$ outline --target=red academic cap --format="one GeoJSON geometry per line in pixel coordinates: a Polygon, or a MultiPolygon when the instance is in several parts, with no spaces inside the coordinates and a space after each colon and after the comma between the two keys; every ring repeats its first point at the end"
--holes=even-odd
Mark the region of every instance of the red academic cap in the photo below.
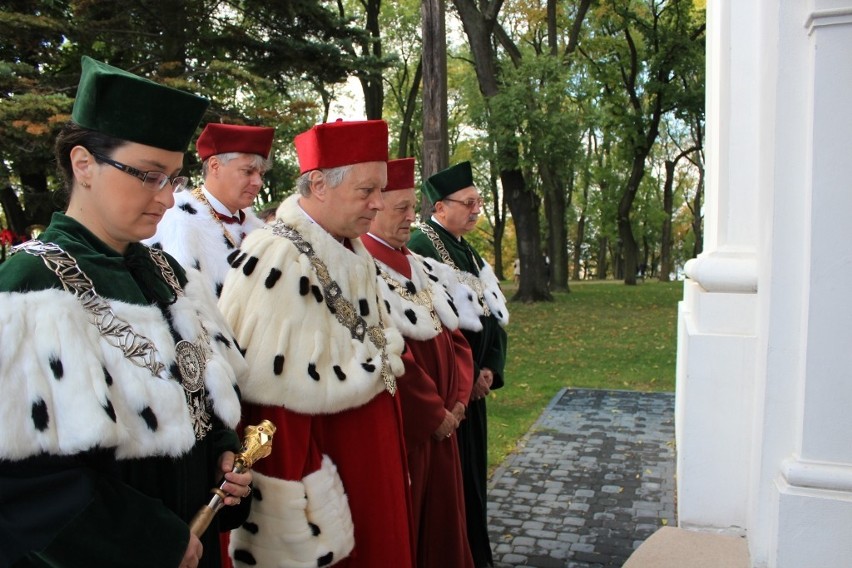
{"type": "Polygon", "coordinates": [[[412,157],[392,160],[388,161],[387,170],[387,185],[383,191],[390,191],[408,189],[414,188],[414,171],[415,159],[412,157]]]}
{"type": "Polygon", "coordinates": [[[256,154],[268,159],[271,149],[274,133],[274,128],[236,125],[217,123],[208,123],[196,141],[196,148],[201,160],[205,160],[211,156],[225,153],[236,152],[248,154],[256,154]]]}
{"type": "Polygon", "coordinates": [[[319,124],[295,137],[294,142],[297,151],[301,173],[319,169],[333,168],[365,162],[388,161],[388,126],[384,120],[353,121],[339,121],[319,124]]]}

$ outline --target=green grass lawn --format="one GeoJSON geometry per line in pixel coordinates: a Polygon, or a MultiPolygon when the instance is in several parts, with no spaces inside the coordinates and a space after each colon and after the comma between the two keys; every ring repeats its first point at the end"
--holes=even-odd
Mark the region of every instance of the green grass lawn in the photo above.
{"type": "MultiPolygon", "coordinates": [[[[562,387],[674,392],[675,371],[677,303],[682,297],[683,282],[661,283],[649,280],[636,286],[627,286],[619,281],[570,282],[571,293],[556,293],[554,302],[530,304],[509,303],[510,321],[508,327],[508,353],[504,387],[492,393],[488,403],[489,421],[489,460],[492,470],[503,461],[562,387]]],[[[513,283],[506,283],[503,291],[509,298],[515,291],[513,283]]]]}

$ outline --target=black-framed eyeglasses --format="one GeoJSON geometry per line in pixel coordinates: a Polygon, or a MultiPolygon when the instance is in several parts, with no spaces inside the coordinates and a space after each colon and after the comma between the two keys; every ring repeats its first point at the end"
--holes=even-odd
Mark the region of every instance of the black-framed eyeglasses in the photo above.
{"type": "Polygon", "coordinates": [[[118,162],[98,153],[89,151],[99,162],[103,162],[112,166],[120,170],[141,180],[144,188],[155,193],[160,191],[165,187],[167,183],[171,183],[174,192],[180,192],[188,186],[189,182],[189,178],[185,176],[175,176],[171,177],[163,172],[157,171],[142,171],[122,163],[118,162]]]}
{"type": "Polygon", "coordinates": [[[484,202],[481,197],[464,200],[459,200],[446,197],[442,201],[448,201],[460,204],[468,209],[472,210],[475,206],[482,207],[484,202]]]}

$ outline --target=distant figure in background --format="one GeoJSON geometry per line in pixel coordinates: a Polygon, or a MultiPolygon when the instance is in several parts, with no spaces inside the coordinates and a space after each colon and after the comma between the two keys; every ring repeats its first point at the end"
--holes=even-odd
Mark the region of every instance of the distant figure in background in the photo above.
{"type": "Polygon", "coordinates": [[[240,245],[244,237],[253,230],[263,226],[263,222],[253,212],[252,205],[263,183],[263,176],[270,167],[269,157],[274,135],[274,128],[208,123],[196,142],[196,148],[202,163],[203,186],[175,195],[175,206],[168,210],[159,225],[156,234],[145,242],[150,246],[163,249],[174,257],[184,266],[198,269],[206,278],[212,292],[219,297],[229,268],[229,257],[240,245]]]}
{"type": "MultiPolygon", "coordinates": [[[[415,229],[409,242],[410,250],[448,265],[455,270],[458,278],[474,290],[468,301],[477,304],[483,313],[476,327],[462,325],[463,332],[473,350],[474,366],[474,383],[470,404],[458,432],[460,452],[465,488],[465,500],[468,536],[475,566],[479,568],[493,565],[487,522],[487,429],[486,398],[490,391],[502,387],[506,353],[507,337],[503,326],[507,324],[509,316],[505,300],[493,270],[463,237],[475,228],[482,205],[482,200],[473,182],[470,162],[462,162],[430,177],[423,185],[423,190],[433,205],[433,216],[415,229]]],[[[465,308],[459,304],[459,312],[465,308]]]]}
{"type": "Polygon", "coordinates": [[[513,279],[515,283],[518,283],[520,279],[520,272],[521,274],[520,266],[520,262],[519,258],[516,258],[513,263],[513,279]]]}

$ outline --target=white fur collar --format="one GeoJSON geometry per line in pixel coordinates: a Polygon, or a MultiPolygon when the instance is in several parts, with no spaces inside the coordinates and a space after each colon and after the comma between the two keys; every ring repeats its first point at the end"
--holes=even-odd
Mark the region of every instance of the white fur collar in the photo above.
{"type": "Polygon", "coordinates": [[[150,246],[163,249],[171,255],[185,268],[195,268],[201,271],[214,294],[219,295],[229,268],[228,256],[242,243],[242,233],[246,234],[265,225],[250,208],[244,209],[245,221],[240,227],[220,223],[215,219],[208,206],[197,198],[189,190],[175,194],[175,205],[168,210],[158,225],[156,234],[143,242],[150,246]],[[231,241],[225,236],[224,231],[228,231],[231,241]]]}
{"type": "Polygon", "coordinates": [[[491,266],[483,260],[483,265],[479,270],[479,278],[483,286],[483,294],[485,301],[491,312],[496,318],[501,326],[507,325],[509,321],[509,313],[506,303],[506,299],[503,293],[498,280],[491,266]]]}
{"type": "MultiPolygon", "coordinates": [[[[0,414],[6,435],[0,437],[0,458],[17,460],[42,453],[69,455],[99,447],[114,447],[118,458],[133,458],[160,455],[180,456],[194,445],[195,437],[183,389],[176,379],[155,377],[148,369],[132,364],[117,347],[109,344],[88,319],[78,300],[67,292],[51,289],[26,293],[0,293],[0,377],[3,381],[0,414]]],[[[211,347],[205,375],[205,387],[216,415],[229,427],[235,427],[240,417],[240,404],[235,390],[237,377],[246,370],[228,329],[195,270],[183,296],[168,309],[178,335],[194,343],[201,331],[200,321],[209,332],[211,347]]],[[[157,347],[160,361],[168,371],[174,363],[175,343],[167,323],[158,307],[135,305],[112,300],[108,302],[116,315],[131,323],[133,330],[151,340],[157,347]]]]}
{"type": "Polygon", "coordinates": [[[278,219],[297,230],[323,262],[338,290],[325,290],[308,257],[298,249],[290,239],[273,233],[273,225],[252,233],[246,238],[227,278],[219,306],[244,349],[250,373],[242,391],[246,401],[266,405],[281,405],[295,411],[310,414],[331,413],[363,405],[386,388],[381,376],[382,352],[372,341],[342,324],[326,303],[326,294],[338,292],[348,300],[367,326],[378,326],[387,344],[385,355],[394,375],[399,376],[404,370],[401,358],[403,339],[391,323],[379,294],[375,262],[358,239],[352,241],[353,251],[348,250],[318,225],[309,220],[297,205],[298,194],[287,199],[277,210],[278,219]]]}
{"type": "Polygon", "coordinates": [[[419,340],[427,340],[439,335],[442,325],[453,331],[459,327],[459,318],[447,288],[433,271],[428,271],[419,258],[413,255],[405,255],[411,269],[412,276],[410,280],[380,260],[375,260],[384,274],[380,274],[379,285],[391,318],[404,337],[419,340]],[[437,328],[432,311],[437,319],[437,328]]]}

